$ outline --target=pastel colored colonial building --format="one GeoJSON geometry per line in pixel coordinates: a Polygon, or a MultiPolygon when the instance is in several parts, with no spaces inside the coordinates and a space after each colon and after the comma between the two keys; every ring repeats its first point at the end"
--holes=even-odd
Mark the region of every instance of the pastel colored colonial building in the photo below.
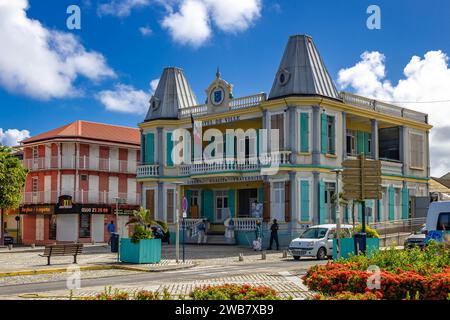
{"type": "MultiPolygon", "coordinates": [[[[258,215],[254,202],[262,204],[262,218],[266,223],[275,218],[280,222],[284,242],[306,225],[336,222],[336,211],[332,201],[336,188],[336,175],[332,170],[342,168],[342,162],[362,154],[371,159],[382,160],[382,200],[367,201],[369,221],[401,220],[415,216],[415,197],[428,197],[429,163],[429,126],[427,115],[411,110],[337,90],[311,37],[301,35],[290,37],[269,94],[261,93],[245,97],[233,97],[232,85],[222,79],[219,72],[206,91],[206,102],[199,104],[182,69],[172,67],[164,69],[158,87],[150,101],[150,106],[147,116],[139,126],[142,134],[141,164],[138,168],[137,177],[142,184],[142,204],[154,213],[155,217],[174,224],[181,195],[188,199],[188,225],[193,226],[202,218],[207,218],[216,236],[223,236],[228,218],[234,219],[238,242],[246,242],[245,231],[251,232],[258,215]],[[229,158],[218,161],[199,161],[194,151],[200,147],[204,152],[212,138],[203,136],[194,138],[195,125],[201,123],[203,132],[213,128],[219,130],[224,137],[212,153],[227,150],[233,145],[233,140],[227,140],[227,129],[257,129],[257,135],[246,135],[234,138],[234,146],[244,152],[244,162],[229,158]],[[279,148],[271,148],[272,141],[266,147],[259,129],[267,129],[269,138],[277,130],[279,148]],[[175,162],[172,156],[173,150],[180,142],[185,144],[187,152],[182,163],[175,162]],[[276,163],[280,169],[274,174],[264,170],[263,158],[276,163]],[[181,128],[188,130],[187,139],[175,137],[174,133],[181,128]]],[[[351,204],[342,206],[343,222],[351,221],[351,204]]],[[[361,205],[355,206],[356,221],[361,219],[361,205]]]]}
{"type": "Polygon", "coordinates": [[[136,179],[136,169],[140,155],[140,135],[138,129],[83,121],[77,121],[67,125],[35,136],[25,140],[21,144],[23,151],[23,164],[30,172],[27,177],[22,204],[20,208],[22,242],[26,244],[34,243],[39,244],[58,242],[103,242],[108,240],[106,225],[111,221],[115,221],[115,211],[117,198],[127,202],[119,205],[119,230],[124,235],[128,235],[128,229],[125,225],[132,210],[139,208],[140,200],[140,191],[136,179]]]}

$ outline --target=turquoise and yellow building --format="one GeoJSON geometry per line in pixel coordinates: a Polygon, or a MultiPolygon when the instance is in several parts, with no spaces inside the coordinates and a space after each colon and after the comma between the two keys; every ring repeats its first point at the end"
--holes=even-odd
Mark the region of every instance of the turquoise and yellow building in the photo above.
{"type": "MultiPolygon", "coordinates": [[[[147,117],[139,125],[142,134],[141,161],[137,175],[142,187],[142,204],[158,218],[173,224],[176,220],[177,208],[181,208],[181,197],[186,197],[188,202],[187,221],[192,226],[202,218],[207,218],[217,236],[222,236],[227,220],[232,217],[237,231],[251,231],[257,218],[269,223],[275,217],[281,225],[282,242],[287,241],[301,228],[309,225],[336,222],[336,212],[332,199],[336,191],[336,173],[332,170],[342,168],[342,162],[363,153],[368,158],[382,161],[382,200],[367,200],[369,222],[409,219],[415,216],[415,198],[428,196],[428,182],[430,174],[428,116],[422,113],[337,90],[311,37],[304,35],[290,36],[269,94],[261,93],[245,97],[234,97],[232,85],[222,79],[219,71],[207,90],[205,104],[199,104],[182,70],[172,67],[164,69],[158,86],[151,100],[147,117]],[[203,134],[211,128],[223,136],[223,142],[204,135],[201,144],[192,137],[197,124],[202,126],[203,134]],[[217,148],[208,151],[214,155],[226,150],[226,159],[204,161],[207,155],[198,157],[200,146],[204,152],[212,141],[217,148]],[[187,151],[181,153],[183,161],[173,161],[173,148],[182,143],[187,151]],[[244,134],[229,140],[227,129],[241,129],[244,134]],[[263,159],[269,159],[278,166],[278,170],[270,171],[263,159]],[[175,136],[178,128],[190,132],[181,138],[175,136]],[[254,209],[255,202],[262,205],[262,213],[254,209]],[[249,129],[255,129],[256,134],[250,134],[249,129]],[[273,140],[275,131],[280,134],[273,140]],[[238,151],[241,158],[237,161],[238,151]]],[[[353,204],[341,205],[343,222],[351,222],[353,204]]],[[[355,203],[354,210],[355,221],[361,219],[361,205],[355,203]]],[[[238,242],[246,240],[238,235],[238,242]]]]}

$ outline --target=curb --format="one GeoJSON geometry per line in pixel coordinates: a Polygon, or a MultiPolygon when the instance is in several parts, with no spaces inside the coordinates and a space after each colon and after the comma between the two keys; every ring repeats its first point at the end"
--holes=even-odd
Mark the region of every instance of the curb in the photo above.
{"type": "MultiPolygon", "coordinates": [[[[83,266],[78,267],[81,271],[110,270],[125,270],[129,271],[150,272],[163,272],[168,271],[188,269],[197,266],[196,262],[191,264],[180,265],[168,266],[167,268],[161,267],[162,268],[149,269],[138,267],[119,265],[105,265],[83,266]]],[[[65,268],[53,268],[49,269],[29,270],[16,271],[0,272],[0,277],[9,277],[16,276],[33,275],[44,274],[61,273],[67,271],[67,267],[65,268]]]]}

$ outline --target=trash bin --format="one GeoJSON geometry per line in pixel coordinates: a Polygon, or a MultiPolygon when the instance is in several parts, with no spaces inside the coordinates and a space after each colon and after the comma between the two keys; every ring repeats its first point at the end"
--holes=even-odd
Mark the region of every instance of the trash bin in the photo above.
{"type": "Polygon", "coordinates": [[[111,252],[116,253],[118,252],[119,242],[119,234],[117,233],[112,233],[111,240],[111,252]]]}
{"type": "Polygon", "coordinates": [[[358,255],[360,251],[364,254],[365,254],[366,250],[366,240],[367,234],[365,233],[356,233],[354,237],[355,249],[355,255],[358,255]]]}

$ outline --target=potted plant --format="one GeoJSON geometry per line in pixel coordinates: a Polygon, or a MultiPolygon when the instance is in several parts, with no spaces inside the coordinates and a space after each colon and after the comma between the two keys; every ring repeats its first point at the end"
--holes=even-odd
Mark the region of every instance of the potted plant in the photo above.
{"type": "MultiPolygon", "coordinates": [[[[358,225],[353,229],[353,233],[352,237],[343,233],[341,234],[340,245],[340,254],[342,258],[347,258],[351,255],[355,255],[355,234],[362,232],[362,225],[358,225]]],[[[366,238],[366,254],[369,255],[374,251],[379,251],[379,236],[376,230],[371,228],[367,224],[365,228],[366,238]]],[[[333,241],[333,259],[337,259],[336,244],[336,238],[333,241]]]]}
{"type": "Polygon", "coordinates": [[[168,228],[167,224],[163,221],[153,220],[149,211],[141,207],[139,211],[134,211],[127,225],[134,225],[134,230],[131,238],[122,238],[120,244],[120,259],[122,262],[137,263],[141,264],[144,263],[159,263],[161,259],[161,239],[156,239],[153,233],[152,227],[158,226],[165,232],[167,232],[168,228]]]}

